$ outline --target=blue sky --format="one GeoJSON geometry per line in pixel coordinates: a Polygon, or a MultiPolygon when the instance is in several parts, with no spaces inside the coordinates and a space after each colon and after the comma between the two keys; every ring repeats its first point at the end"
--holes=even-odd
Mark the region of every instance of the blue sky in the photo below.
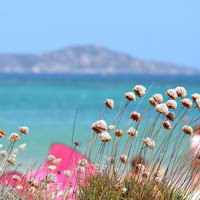
{"type": "Polygon", "coordinates": [[[136,57],[158,61],[165,61],[195,67],[200,68],[200,0],[195,0],[191,1],[185,0],[170,0],[166,1],[156,0],[126,0],[122,1],[114,0],[103,0],[99,1],[91,0],[28,0],[19,0],[15,1],[7,0],[0,0],[0,53],[40,53],[62,48],[67,46],[83,44],[92,44],[101,45],[110,49],[129,54],[136,57]]]}

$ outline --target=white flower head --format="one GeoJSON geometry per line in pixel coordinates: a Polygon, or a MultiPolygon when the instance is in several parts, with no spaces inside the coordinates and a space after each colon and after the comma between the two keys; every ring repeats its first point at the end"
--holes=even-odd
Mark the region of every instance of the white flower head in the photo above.
{"type": "Polygon", "coordinates": [[[55,156],[51,155],[48,155],[47,157],[47,161],[48,160],[52,162],[56,159],[55,156]]]}
{"type": "Polygon", "coordinates": [[[18,147],[20,150],[24,150],[26,146],[26,143],[25,143],[23,144],[22,144],[18,147]]]}
{"type": "Polygon", "coordinates": [[[21,177],[16,175],[13,175],[12,178],[12,180],[18,181],[18,183],[21,179],[21,177]]]}
{"type": "Polygon", "coordinates": [[[132,92],[128,92],[124,94],[126,95],[124,97],[129,100],[132,101],[136,101],[136,98],[134,93],[132,92]]]}
{"type": "Polygon", "coordinates": [[[154,94],[153,97],[156,103],[157,102],[159,104],[161,104],[163,101],[163,96],[160,94],[154,94]]]}
{"type": "Polygon", "coordinates": [[[144,179],[148,179],[150,175],[151,174],[147,171],[143,171],[141,174],[142,178],[144,179]]]}
{"type": "Polygon", "coordinates": [[[67,170],[66,170],[63,172],[66,177],[70,178],[71,176],[71,171],[67,170]]]}
{"type": "Polygon", "coordinates": [[[115,127],[114,125],[109,125],[108,128],[109,131],[111,131],[116,128],[115,127]]]}
{"type": "Polygon", "coordinates": [[[169,121],[174,121],[175,119],[175,113],[170,111],[169,112],[166,117],[167,117],[167,119],[171,120],[169,121]]]}
{"type": "Polygon", "coordinates": [[[77,169],[77,173],[81,173],[84,174],[85,172],[85,168],[81,166],[78,166],[77,169]]]}
{"type": "Polygon", "coordinates": [[[104,103],[108,108],[113,109],[114,107],[114,101],[111,99],[106,99],[104,102],[104,103]]]}
{"type": "Polygon", "coordinates": [[[121,155],[120,158],[121,162],[124,163],[124,164],[128,162],[128,157],[125,155],[121,155]]]}
{"type": "Polygon", "coordinates": [[[187,95],[187,92],[184,87],[181,87],[179,86],[175,88],[176,92],[177,92],[177,96],[183,98],[187,95]]]}
{"type": "Polygon", "coordinates": [[[130,118],[135,121],[137,122],[140,121],[140,113],[133,111],[135,112],[130,113],[130,118]]]}
{"type": "Polygon", "coordinates": [[[191,95],[192,99],[195,101],[198,99],[200,99],[200,94],[196,93],[195,93],[191,95]]]}
{"type": "Polygon", "coordinates": [[[200,110],[200,99],[196,99],[195,102],[199,110],[200,110]]]}
{"type": "Polygon", "coordinates": [[[192,106],[192,101],[190,100],[191,99],[185,98],[181,100],[181,103],[187,108],[191,108],[192,106]]]}
{"type": "Polygon", "coordinates": [[[163,104],[159,104],[155,107],[156,109],[155,108],[156,111],[161,113],[165,115],[166,117],[167,115],[169,111],[169,110],[166,104],[164,102],[163,104]]]}
{"type": "Polygon", "coordinates": [[[58,164],[63,160],[60,158],[56,158],[58,159],[53,160],[53,164],[57,165],[58,164]]]}
{"type": "Polygon", "coordinates": [[[147,89],[143,86],[141,85],[137,85],[133,88],[135,89],[133,89],[137,96],[141,97],[145,94],[146,90],[147,89]]]}
{"type": "Polygon", "coordinates": [[[50,173],[47,177],[47,182],[50,183],[50,182],[55,183],[57,182],[57,178],[56,174],[52,173],[50,173]]]}
{"type": "Polygon", "coordinates": [[[146,145],[148,147],[151,149],[153,149],[155,145],[155,141],[152,139],[148,137],[145,139],[143,139],[143,141],[146,145]]]}
{"type": "Polygon", "coordinates": [[[168,121],[164,121],[163,124],[164,128],[168,130],[170,130],[172,128],[170,122],[168,121]]]}
{"type": "Polygon", "coordinates": [[[124,133],[123,132],[121,129],[116,129],[118,130],[115,130],[114,134],[119,137],[122,137],[124,133]]]}
{"type": "Polygon", "coordinates": [[[12,141],[16,141],[21,139],[20,138],[18,134],[16,133],[12,133],[8,139],[12,141]]]}
{"type": "Polygon", "coordinates": [[[91,128],[97,133],[101,133],[104,131],[102,130],[107,130],[107,125],[105,121],[103,120],[99,120],[94,123],[93,124],[91,128]]]}
{"type": "Polygon", "coordinates": [[[22,127],[19,127],[20,132],[26,135],[30,134],[29,133],[29,128],[25,126],[20,126],[22,127]]]}
{"type": "Polygon", "coordinates": [[[57,167],[53,165],[49,165],[48,168],[50,171],[54,171],[56,168],[57,167]]]}
{"type": "Polygon", "coordinates": [[[100,140],[104,142],[107,142],[111,140],[112,139],[109,133],[108,132],[104,132],[100,134],[100,140]]]}
{"type": "Polygon", "coordinates": [[[150,99],[149,97],[149,101],[153,106],[157,106],[158,104],[152,96],[150,99]]]}
{"type": "Polygon", "coordinates": [[[174,100],[168,100],[166,103],[167,107],[173,109],[177,109],[177,102],[174,100]]]}
{"type": "Polygon", "coordinates": [[[10,165],[14,166],[16,161],[15,162],[15,158],[12,157],[7,160],[7,161],[10,165]]]}
{"type": "Polygon", "coordinates": [[[185,125],[185,127],[184,125],[182,129],[184,132],[185,133],[189,135],[192,135],[193,134],[193,130],[191,126],[185,125]]]}
{"type": "Polygon", "coordinates": [[[177,93],[175,89],[169,89],[166,93],[167,95],[175,100],[176,100],[177,96],[178,98],[177,93]]]}
{"type": "Polygon", "coordinates": [[[80,166],[87,166],[88,165],[88,161],[84,158],[80,160],[79,163],[80,166]]]}
{"type": "Polygon", "coordinates": [[[8,155],[7,151],[6,150],[2,150],[0,153],[3,157],[7,157],[8,155]]]}
{"type": "Polygon", "coordinates": [[[131,127],[130,127],[127,132],[127,134],[131,135],[133,137],[137,137],[138,136],[138,132],[135,128],[131,127]]]}

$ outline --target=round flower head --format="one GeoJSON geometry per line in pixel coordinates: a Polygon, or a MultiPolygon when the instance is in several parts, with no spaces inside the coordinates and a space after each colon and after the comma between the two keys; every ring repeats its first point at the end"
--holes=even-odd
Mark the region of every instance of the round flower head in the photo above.
{"type": "Polygon", "coordinates": [[[176,92],[178,97],[184,98],[187,94],[187,92],[184,87],[181,87],[179,86],[175,88],[176,92]]]}
{"type": "Polygon", "coordinates": [[[21,179],[20,176],[14,175],[12,176],[12,180],[18,181],[18,183],[21,179]]]}
{"type": "Polygon", "coordinates": [[[0,153],[3,157],[7,157],[8,155],[7,151],[6,150],[2,150],[0,153]]]}
{"type": "Polygon", "coordinates": [[[26,143],[25,143],[23,144],[22,144],[18,147],[20,150],[24,150],[26,146],[26,143]]]}
{"type": "Polygon", "coordinates": [[[160,184],[162,179],[162,177],[155,177],[155,182],[158,184],[160,184]]]}
{"type": "Polygon", "coordinates": [[[184,125],[182,129],[184,132],[185,133],[189,135],[192,135],[193,134],[193,130],[191,126],[189,126],[185,125],[185,127],[184,125]]]}
{"type": "Polygon", "coordinates": [[[63,172],[66,177],[70,178],[71,176],[71,171],[67,170],[66,170],[63,172]]]}
{"type": "Polygon", "coordinates": [[[114,125],[110,125],[109,127],[108,125],[108,130],[111,131],[116,127],[114,125]]]}
{"type": "Polygon", "coordinates": [[[51,182],[56,183],[57,182],[57,178],[56,174],[52,173],[50,173],[47,177],[47,182],[50,183],[51,182]]]}
{"type": "Polygon", "coordinates": [[[108,108],[113,109],[114,107],[114,101],[111,99],[106,99],[104,102],[104,103],[108,108]]]}
{"type": "Polygon", "coordinates": [[[107,130],[107,125],[105,121],[103,120],[98,120],[97,122],[93,123],[92,127],[91,128],[97,133],[101,133],[104,131],[102,130],[107,130]]]}
{"type": "Polygon", "coordinates": [[[126,193],[127,192],[127,188],[123,187],[121,190],[122,194],[126,193]]]}
{"type": "Polygon", "coordinates": [[[4,135],[3,136],[7,135],[5,131],[1,130],[0,129],[0,134],[4,135]]]}
{"type": "Polygon", "coordinates": [[[154,94],[153,97],[155,101],[159,104],[161,104],[163,101],[163,96],[160,94],[154,94]]]}
{"type": "Polygon", "coordinates": [[[47,157],[47,161],[48,160],[52,162],[55,160],[55,156],[51,155],[48,155],[47,157]]]}
{"type": "Polygon", "coordinates": [[[168,130],[170,130],[172,128],[170,122],[168,121],[164,121],[163,124],[164,128],[168,130]]]}
{"type": "Polygon", "coordinates": [[[80,160],[79,163],[80,166],[87,166],[88,165],[88,161],[84,158],[80,160]]]}
{"type": "Polygon", "coordinates": [[[118,129],[119,130],[115,130],[114,134],[119,137],[122,137],[124,133],[123,134],[122,130],[118,129]]]}
{"type": "Polygon", "coordinates": [[[132,92],[128,92],[124,94],[126,95],[124,97],[129,100],[132,101],[136,101],[136,98],[134,93],[132,92]]]}
{"type": "Polygon", "coordinates": [[[162,103],[164,104],[160,104],[155,107],[156,109],[155,110],[160,113],[164,114],[166,117],[167,115],[169,111],[169,110],[166,104],[162,103]]]}
{"type": "Polygon", "coordinates": [[[100,134],[100,140],[104,142],[107,142],[111,140],[112,139],[109,133],[108,132],[104,132],[100,134]]]}
{"type": "Polygon", "coordinates": [[[199,110],[200,110],[200,99],[196,99],[195,102],[199,110]]]}
{"type": "Polygon", "coordinates": [[[3,144],[0,144],[0,148],[4,147],[3,146],[3,144]]]}
{"type": "Polygon", "coordinates": [[[60,158],[56,158],[58,159],[53,160],[53,164],[57,165],[58,164],[63,160],[60,158]]]}
{"type": "Polygon", "coordinates": [[[50,171],[54,171],[56,168],[57,167],[53,165],[49,165],[48,168],[50,171]]]}
{"type": "Polygon", "coordinates": [[[143,179],[145,179],[149,178],[150,174],[148,171],[143,171],[141,175],[143,179]]]}
{"type": "Polygon", "coordinates": [[[4,136],[1,132],[0,134],[0,138],[4,137],[4,136]]]}
{"type": "Polygon", "coordinates": [[[12,141],[16,141],[21,139],[20,138],[18,134],[16,133],[12,133],[8,139],[12,141]]]}
{"type": "Polygon", "coordinates": [[[166,93],[167,95],[175,100],[176,100],[177,96],[177,94],[176,90],[172,89],[169,89],[166,93]]]}
{"type": "Polygon", "coordinates": [[[137,85],[133,88],[135,89],[133,89],[137,96],[141,97],[145,94],[146,88],[144,86],[140,85],[137,85]]]}
{"type": "Polygon", "coordinates": [[[131,127],[130,127],[127,132],[127,134],[132,135],[130,136],[137,137],[138,136],[138,132],[135,128],[131,127]]]}
{"type": "Polygon", "coordinates": [[[25,126],[20,126],[22,127],[19,127],[20,132],[26,135],[30,134],[29,133],[29,128],[25,126]]]}
{"type": "Polygon", "coordinates": [[[145,166],[141,164],[137,164],[136,166],[136,170],[140,171],[144,171],[145,170],[145,166]]]}
{"type": "Polygon", "coordinates": [[[191,108],[192,106],[192,101],[190,99],[186,98],[185,98],[180,102],[187,108],[191,108]]]}
{"type": "Polygon", "coordinates": [[[177,102],[174,100],[168,100],[166,103],[167,107],[173,109],[177,109],[177,102]]]}
{"type": "Polygon", "coordinates": [[[140,113],[136,112],[132,112],[131,114],[130,112],[130,118],[135,121],[137,122],[140,121],[140,113]]]}
{"type": "Polygon", "coordinates": [[[23,190],[23,186],[19,185],[15,187],[17,188],[16,189],[20,191],[23,190]]]}
{"type": "Polygon", "coordinates": [[[150,99],[149,97],[149,101],[153,106],[157,106],[158,104],[152,96],[150,99]]]}
{"type": "Polygon", "coordinates": [[[128,162],[128,157],[125,155],[121,155],[120,158],[121,162],[124,163],[124,164],[128,162]]]}
{"type": "Polygon", "coordinates": [[[148,137],[145,139],[143,139],[143,141],[146,145],[148,147],[151,149],[153,149],[155,145],[155,141],[148,137]]]}
{"type": "Polygon", "coordinates": [[[85,168],[81,166],[78,166],[77,169],[77,173],[83,173],[84,175],[85,171],[85,168]]]}
{"type": "Polygon", "coordinates": [[[167,117],[167,119],[171,120],[169,121],[174,121],[175,119],[175,113],[173,112],[169,112],[166,117],[167,117]]]}
{"type": "Polygon", "coordinates": [[[191,95],[192,99],[195,101],[198,99],[200,99],[200,94],[196,93],[195,93],[191,95]]]}
{"type": "Polygon", "coordinates": [[[15,159],[11,157],[11,159],[10,157],[7,161],[10,165],[14,166],[15,164],[15,159]]]}

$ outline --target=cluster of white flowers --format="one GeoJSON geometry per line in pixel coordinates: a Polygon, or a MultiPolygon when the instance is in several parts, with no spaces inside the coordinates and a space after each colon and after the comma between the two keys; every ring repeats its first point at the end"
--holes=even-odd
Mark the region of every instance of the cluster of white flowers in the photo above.
{"type": "Polygon", "coordinates": [[[107,130],[107,125],[105,121],[103,120],[99,120],[94,123],[93,124],[91,127],[96,133],[101,133],[105,130],[107,130]]]}

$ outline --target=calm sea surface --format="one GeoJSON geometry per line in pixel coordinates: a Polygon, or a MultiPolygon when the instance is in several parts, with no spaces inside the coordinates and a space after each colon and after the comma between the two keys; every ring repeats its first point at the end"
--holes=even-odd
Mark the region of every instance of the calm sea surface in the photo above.
{"type": "MultiPolygon", "coordinates": [[[[164,95],[164,99],[167,100],[165,93],[169,88],[174,88],[177,86],[184,86],[188,92],[188,97],[195,92],[200,93],[200,77],[190,76],[140,76],[136,75],[126,76],[84,76],[62,75],[0,75],[0,129],[4,130],[9,134],[13,132],[18,132],[18,127],[24,125],[30,127],[30,135],[26,136],[22,136],[22,140],[17,144],[27,143],[27,147],[25,151],[19,153],[19,161],[26,160],[38,161],[38,163],[43,163],[49,147],[53,143],[58,142],[70,145],[74,119],[77,108],[79,108],[75,130],[74,140],[82,142],[82,146],[78,148],[81,152],[85,148],[91,131],[90,127],[98,118],[101,112],[104,108],[104,99],[109,98],[115,100],[115,110],[107,110],[102,118],[106,120],[109,125],[114,121],[121,103],[125,105],[124,93],[131,91],[135,85],[142,84],[148,89],[153,82],[153,85],[143,102],[139,105],[141,99],[131,103],[125,113],[119,126],[119,128],[123,129],[129,117],[129,113],[133,111],[137,108],[138,113],[144,111],[149,104],[147,99],[155,93],[160,93],[164,95]]],[[[8,145],[7,138],[0,139],[5,147],[8,145]]],[[[156,116],[152,108],[152,118],[156,116]]],[[[200,116],[197,110],[193,114],[200,116]]],[[[139,126],[139,133],[142,129],[142,126],[139,126]]],[[[123,140],[121,144],[123,147],[123,140]]]]}

